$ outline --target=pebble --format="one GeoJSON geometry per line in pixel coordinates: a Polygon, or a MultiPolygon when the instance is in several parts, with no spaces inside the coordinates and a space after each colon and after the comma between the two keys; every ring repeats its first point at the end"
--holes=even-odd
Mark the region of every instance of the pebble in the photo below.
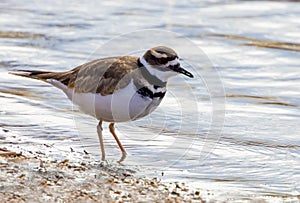
{"type": "Polygon", "coordinates": [[[130,173],[123,170],[114,169],[115,166],[106,165],[100,166],[86,162],[72,163],[66,159],[62,161],[47,161],[46,157],[40,158],[44,154],[31,158],[27,157],[10,152],[10,156],[0,156],[0,161],[1,171],[0,176],[1,184],[10,186],[13,182],[15,196],[11,195],[10,187],[4,187],[0,192],[0,200],[4,202],[18,201],[33,202],[64,202],[99,202],[100,199],[103,202],[195,202],[196,199],[201,201],[196,202],[204,202],[199,198],[200,192],[197,191],[193,193],[182,183],[163,184],[158,178],[143,178],[135,177],[130,173]],[[31,163],[40,163],[42,170],[36,170],[36,164],[31,163]],[[22,187],[14,187],[22,185],[22,187]]]}

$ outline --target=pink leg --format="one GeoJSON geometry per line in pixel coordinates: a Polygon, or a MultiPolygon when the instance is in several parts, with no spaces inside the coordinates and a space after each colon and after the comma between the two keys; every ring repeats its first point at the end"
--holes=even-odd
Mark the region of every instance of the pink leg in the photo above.
{"type": "Polygon", "coordinates": [[[125,160],[127,154],[125,150],[117,136],[115,132],[114,123],[110,123],[109,126],[109,127],[111,133],[114,137],[122,153],[122,156],[118,162],[120,163],[125,160]]]}
{"type": "Polygon", "coordinates": [[[105,152],[103,138],[102,129],[103,131],[102,126],[102,120],[100,120],[97,126],[97,131],[100,144],[100,147],[102,155],[102,161],[106,160],[105,159],[105,152]]]}

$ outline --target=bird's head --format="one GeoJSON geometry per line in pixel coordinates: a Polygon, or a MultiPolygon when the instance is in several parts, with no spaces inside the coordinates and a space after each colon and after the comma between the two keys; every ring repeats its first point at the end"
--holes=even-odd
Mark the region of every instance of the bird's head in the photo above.
{"type": "Polygon", "coordinates": [[[178,74],[183,74],[191,78],[195,77],[189,72],[180,66],[179,58],[177,54],[173,49],[163,46],[159,46],[150,49],[146,51],[144,55],[140,57],[140,61],[147,69],[150,73],[150,74],[154,75],[164,81],[165,81],[170,77],[174,76],[178,74]]]}

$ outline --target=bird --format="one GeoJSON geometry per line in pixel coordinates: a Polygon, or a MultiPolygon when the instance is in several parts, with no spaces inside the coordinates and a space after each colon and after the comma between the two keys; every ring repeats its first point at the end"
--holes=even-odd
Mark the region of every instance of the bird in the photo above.
{"type": "Polygon", "coordinates": [[[57,88],[63,91],[70,100],[84,113],[93,116],[98,120],[97,130],[103,162],[105,159],[102,122],[109,122],[109,130],[116,142],[122,154],[119,163],[123,162],[127,155],[126,151],[115,132],[115,123],[133,121],[146,116],[155,110],[160,104],[166,93],[167,82],[171,77],[182,74],[193,79],[194,75],[182,67],[181,68],[179,55],[171,48],[164,46],[157,46],[147,50],[140,56],[116,56],[97,59],[78,66],[68,71],[59,72],[55,72],[40,70],[17,70],[9,73],[15,75],[40,80],[52,85],[57,88]]]}

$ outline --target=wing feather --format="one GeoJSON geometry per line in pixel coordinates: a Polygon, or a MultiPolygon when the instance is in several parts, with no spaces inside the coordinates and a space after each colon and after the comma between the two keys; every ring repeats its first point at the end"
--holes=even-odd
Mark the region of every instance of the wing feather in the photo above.
{"type": "Polygon", "coordinates": [[[99,93],[104,96],[111,94],[118,89],[123,88],[129,84],[131,78],[129,73],[138,68],[137,59],[139,58],[135,57],[126,56],[124,57],[117,57],[102,59],[90,64],[85,64],[77,68],[77,75],[75,79],[71,81],[68,85],[70,87],[74,87],[76,93],[81,93],[89,93],[87,92],[99,93]]]}
{"type": "Polygon", "coordinates": [[[69,88],[74,88],[76,93],[99,93],[104,96],[111,94],[118,89],[123,88],[129,84],[132,77],[131,72],[138,68],[137,57],[127,56],[121,57],[114,57],[99,59],[86,63],[75,68],[69,71],[63,72],[36,71],[34,70],[20,70],[20,72],[14,72],[11,74],[27,77],[44,81],[47,81],[47,79],[53,79],[57,80],[65,85],[69,88]]]}

